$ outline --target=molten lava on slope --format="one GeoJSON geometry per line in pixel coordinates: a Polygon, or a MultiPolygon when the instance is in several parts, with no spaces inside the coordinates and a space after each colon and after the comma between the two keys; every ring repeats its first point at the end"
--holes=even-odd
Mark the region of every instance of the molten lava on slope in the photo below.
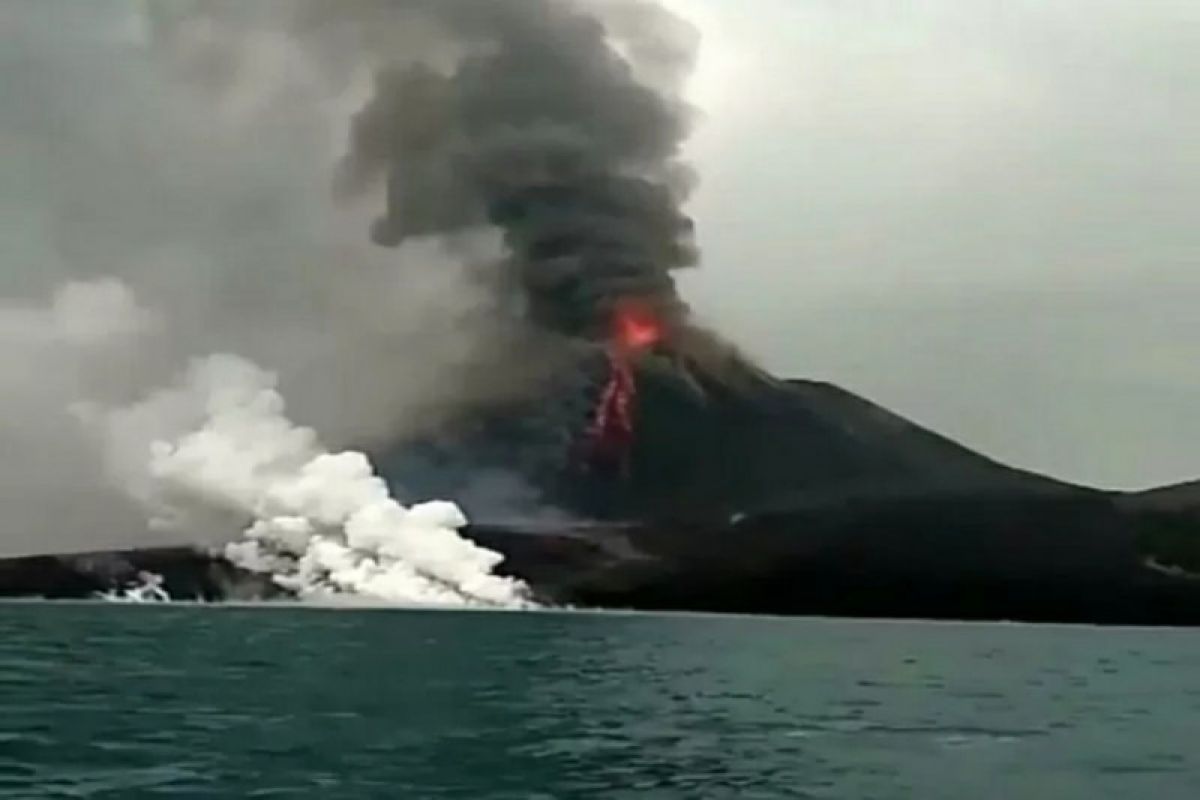
{"type": "Polygon", "coordinates": [[[622,302],[614,310],[607,350],[610,375],[601,392],[586,433],[582,459],[585,467],[615,470],[623,475],[627,470],[635,433],[635,407],[637,386],[633,364],[641,353],[652,348],[662,340],[664,334],[663,325],[650,309],[632,302],[622,302]]]}

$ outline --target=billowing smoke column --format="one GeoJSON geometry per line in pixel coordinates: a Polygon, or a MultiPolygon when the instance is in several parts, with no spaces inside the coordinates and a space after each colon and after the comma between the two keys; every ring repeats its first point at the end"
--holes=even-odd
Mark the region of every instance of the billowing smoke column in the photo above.
{"type": "MultiPolygon", "coordinates": [[[[510,273],[525,291],[532,320],[563,334],[598,339],[608,335],[616,308],[632,301],[672,329],[687,316],[670,272],[695,263],[691,220],[679,209],[690,187],[690,174],[676,159],[688,129],[689,109],[668,88],[690,68],[693,41],[686,25],[653,4],[636,0],[578,3],[567,0],[402,0],[370,7],[430,15],[456,39],[463,52],[451,69],[439,71],[423,63],[389,67],[377,74],[373,97],[353,122],[351,149],[344,164],[344,186],[351,190],[382,174],[387,184],[387,207],[372,231],[377,243],[394,246],[415,235],[447,235],[489,222],[504,231],[510,273]]],[[[349,2],[338,6],[363,12],[364,4],[349,2]]]]}

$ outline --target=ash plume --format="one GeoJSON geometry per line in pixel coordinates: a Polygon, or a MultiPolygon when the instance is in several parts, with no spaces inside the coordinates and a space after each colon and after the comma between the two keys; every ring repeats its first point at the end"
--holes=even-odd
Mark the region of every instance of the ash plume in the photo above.
{"type": "Polygon", "coordinates": [[[690,111],[676,94],[678,79],[690,69],[695,32],[654,4],[638,2],[579,3],[566,0],[510,0],[485,4],[468,0],[413,1],[344,3],[324,13],[378,19],[381,11],[428,17],[441,27],[460,55],[448,70],[423,61],[406,61],[403,51],[377,71],[370,103],[354,118],[349,151],[342,166],[342,188],[351,193],[380,178],[386,185],[386,208],[371,230],[376,243],[392,246],[422,235],[451,235],[486,223],[502,230],[507,247],[506,274],[525,292],[531,319],[557,332],[586,337],[604,335],[614,305],[636,301],[670,324],[682,323],[687,310],[677,294],[671,271],[696,263],[691,221],[681,208],[691,185],[690,173],[677,159],[690,125],[690,111]]]}

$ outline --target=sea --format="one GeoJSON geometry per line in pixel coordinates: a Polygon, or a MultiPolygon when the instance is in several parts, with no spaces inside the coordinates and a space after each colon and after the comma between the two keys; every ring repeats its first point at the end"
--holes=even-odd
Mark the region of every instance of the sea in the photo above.
{"type": "Polygon", "coordinates": [[[862,798],[1195,800],[1200,797],[1200,631],[950,624],[619,613],[312,609],[303,607],[16,603],[0,605],[0,798],[630,798],[862,798]]]}

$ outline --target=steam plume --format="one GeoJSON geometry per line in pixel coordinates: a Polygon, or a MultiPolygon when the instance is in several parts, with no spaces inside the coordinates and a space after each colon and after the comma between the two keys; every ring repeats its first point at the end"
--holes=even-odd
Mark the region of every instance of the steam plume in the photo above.
{"type": "Polygon", "coordinates": [[[467,520],[452,502],[429,502],[406,509],[394,500],[363,454],[351,451],[331,454],[320,445],[315,432],[288,421],[274,376],[238,356],[215,356],[196,361],[182,380],[132,406],[94,415],[91,420],[106,440],[114,471],[152,513],[157,526],[176,528],[249,521],[243,539],[228,544],[224,552],[232,562],[247,569],[272,575],[276,583],[305,597],[327,598],[350,595],[394,603],[503,606],[527,605],[527,591],[521,582],[491,574],[503,557],[472,544],[457,533],[467,520]]]}

